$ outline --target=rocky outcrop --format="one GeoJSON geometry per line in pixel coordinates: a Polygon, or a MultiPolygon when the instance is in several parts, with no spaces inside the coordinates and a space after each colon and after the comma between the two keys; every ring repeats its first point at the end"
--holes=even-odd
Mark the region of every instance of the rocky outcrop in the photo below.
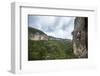
{"type": "Polygon", "coordinates": [[[28,39],[31,40],[48,40],[48,36],[43,32],[37,29],[30,27],[28,27],[28,39]]]}
{"type": "Polygon", "coordinates": [[[72,32],[73,38],[73,51],[76,56],[80,58],[87,58],[88,56],[88,18],[86,17],[76,17],[75,21],[74,22],[74,31],[72,32]]]}
{"type": "Polygon", "coordinates": [[[48,40],[48,36],[43,34],[41,34],[38,32],[34,34],[31,33],[29,37],[30,40],[48,40]]]}

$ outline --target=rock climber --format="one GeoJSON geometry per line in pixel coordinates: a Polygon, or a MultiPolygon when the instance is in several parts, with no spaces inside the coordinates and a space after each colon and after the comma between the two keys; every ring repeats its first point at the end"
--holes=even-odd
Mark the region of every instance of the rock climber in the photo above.
{"type": "Polygon", "coordinates": [[[81,36],[81,32],[79,30],[76,35],[77,40],[80,40],[81,36]]]}

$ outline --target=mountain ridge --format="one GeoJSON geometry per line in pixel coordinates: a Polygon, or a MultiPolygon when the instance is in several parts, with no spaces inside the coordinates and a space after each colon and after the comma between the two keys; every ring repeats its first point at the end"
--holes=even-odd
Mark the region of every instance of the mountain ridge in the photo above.
{"type": "Polygon", "coordinates": [[[32,27],[28,27],[28,36],[29,40],[69,40],[71,39],[67,39],[59,38],[47,35],[47,34],[40,30],[32,27]]]}

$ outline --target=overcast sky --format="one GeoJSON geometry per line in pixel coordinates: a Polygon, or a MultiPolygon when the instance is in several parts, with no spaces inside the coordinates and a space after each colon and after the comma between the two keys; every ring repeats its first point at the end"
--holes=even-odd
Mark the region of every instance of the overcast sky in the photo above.
{"type": "Polygon", "coordinates": [[[71,31],[72,32],[74,28],[74,21],[75,17],[67,17],[53,16],[39,16],[29,15],[28,18],[28,26],[30,26],[40,30],[47,34],[47,35],[54,36],[54,37],[66,39],[67,38],[68,39],[72,39],[71,31]]]}

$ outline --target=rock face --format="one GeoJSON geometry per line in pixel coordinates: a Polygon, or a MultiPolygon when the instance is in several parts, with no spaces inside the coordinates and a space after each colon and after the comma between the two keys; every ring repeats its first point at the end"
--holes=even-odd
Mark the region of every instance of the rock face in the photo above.
{"type": "Polygon", "coordinates": [[[37,29],[30,27],[28,27],[28,39],[31,40],[48,40],[48,36],[43,32],[37,29]]]}
{"type": "Polygon", "coordinates": [[[41,34],[38,32],[35,34],[30,34],[29,39],[32,40],[48,40],[48,36],[43,34],[41,34]]]}
{"type": "Polygon", "coordinates": [[[87,58],[88,56],[88,18],[86,17],[76,17],[75,21],[74,22],[74,29],[72,33],[73,37],[73,51],[76,56],[80,58],[87,58]]]}

